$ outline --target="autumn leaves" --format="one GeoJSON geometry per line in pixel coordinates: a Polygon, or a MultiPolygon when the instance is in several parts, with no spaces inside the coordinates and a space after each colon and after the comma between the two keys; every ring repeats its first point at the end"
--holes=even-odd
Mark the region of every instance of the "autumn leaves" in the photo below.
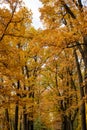
{"type": "Polygon", "coordinates": [[[87,73],[87,40],[86,36],[87,32],[86,15],[87,10],[82,5],[81,1],[75,1],[67,0],[69,1],[57,0],[58,1],[40,0],[44,4],[41,10],[41,18],[44,22],[47,27],[43,30],[36,30],[32,27],[31,23],[32,19],[31,11],[24,7],[22,5],[21,1],[16,0],[8,1],[4,1],[0,4],[5,4],[9,6],[9,9],[5,7],[0,9],[0,125],[3,129],[14,130],[33,130],[49,129],[53,130],[59,127],[56,123],[60,123],[60,129],[65,130],[78,130],[81,126],[82,130],[86,130],[86,112],[85,108],[86,102],[86,95],[85,91],[87,86],[86,81],[84,84],[84,78],[87,73]]]}

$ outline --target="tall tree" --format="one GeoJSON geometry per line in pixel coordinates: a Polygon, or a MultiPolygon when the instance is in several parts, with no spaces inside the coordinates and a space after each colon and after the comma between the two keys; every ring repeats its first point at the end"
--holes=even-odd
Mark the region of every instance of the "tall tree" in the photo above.
{"type": "MultiPolygon", "coordinates": [[[[49,29],[50,33],[49,31],[50,36],[48,37],[55,37],[51,32],[55,30],[56,30],[57,33],[59,29],[61,31],[60,35],[55,34],[56,36],[61,37],[61,41],[60,43],[58,42],[55,40],[53,42],[53,38],[52,40],[48,42],[48,45],[59,47],[62,47],[62,49],[66,48],[77,47],[77,48],[79,51],[81,53],[84,64],[85,71],[84,75],[85,75],[84,77],[86,77],[86,72],[87,65],[86,60],[87,60],[86,55],[87,57],[86,50],[87,34],[87,30],[86,14],[87,10],[86,9],[86,4],[84,7],[81,0],[71,1],[70,0],[66,1],[62,0],[52,1],[45,0],[47,1],[41,0],[43,7],[40,9],[41,13],[41,18],[44,22],[46,26],[49,29]],[[55,41],[57,42],[55,44],[55,41]]],[[[84,119],[82,116],[82,130],[86,130],[86,121],[85,116],[84,117],[84,119]],[[85,123],[83,123],[84,121],[85,123]]],[[[85,110],[85,108],[84,109],[82,112],[81,110],[82,115],[85,115],[86,115],[85,110]]],[[[86,97],[86,82],[85,84],[85,95],[86,97]]],[[[80,94],[84,92],[84,91],[83,87],[82,89],[80,94]]],[[[85,105],[83,103],[83,107],[85,107],[85,105]]],[[[82,98],[84,97],[84,93],[83,95],[82,98]]],[[[83,80],[82,83],[83,85],[83,80]]]]}

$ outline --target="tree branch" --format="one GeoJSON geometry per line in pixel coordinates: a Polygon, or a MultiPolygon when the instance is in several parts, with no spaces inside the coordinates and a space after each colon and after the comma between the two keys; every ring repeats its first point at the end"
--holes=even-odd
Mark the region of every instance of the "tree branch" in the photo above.
{"type": "Polygon", "coordinates": [[[65,2],[64,0],[62,2],[62,3],[67,13],[71,15],[70,16],[74,19],[76,19],[76,16],[74,14],[65,2]]]}
{"type": "Polygon", "coordinates": [[[7,36],[5,35],[10,36],[20,38],[32,39],[33,37],[34,36],[29,36],[19,35],[8,33],[7,35],[5,32],[4,36],[7,36]]]}
{"type": "Polygon", "coordinates": [[[2,40],[8,27],[11,22],[15,12],[17,5],[17,1],[16,4],[12,12],[12,15],[10,19],[5,28],[1,37],[0,38],[0,42],[2,40]]]}
{"type": "Polygon", "coordinates": [[[81,43],[77,43],[73,45],[67,45],[66,49],[67,48],[72,48],[78,46],[85,45],[83,46],[87,45],[87,44],[81,43]]]}
{"type": "Polygon", "coordinates": [[[82,1],[80,0],[78,0],[79,6],[82,10],[83,4],[82,6],[82,1]]]}

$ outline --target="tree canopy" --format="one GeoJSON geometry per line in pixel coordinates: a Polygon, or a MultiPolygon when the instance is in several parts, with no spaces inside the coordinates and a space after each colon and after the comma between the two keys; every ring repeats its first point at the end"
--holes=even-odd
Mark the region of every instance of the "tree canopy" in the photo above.
{"type": "Polygon", "coordinates": [[[80,0],[40,0],[43,6],[39,10],[41,13],[41,19],[45,28],[43,29],[35,29],[32,25],[32,11],[26,8],[22,0],[1,0],[0,3],[0,130],[81,130],[86,130],[87,126],[86,112],[87,106],[87,5],[80,0]]]}

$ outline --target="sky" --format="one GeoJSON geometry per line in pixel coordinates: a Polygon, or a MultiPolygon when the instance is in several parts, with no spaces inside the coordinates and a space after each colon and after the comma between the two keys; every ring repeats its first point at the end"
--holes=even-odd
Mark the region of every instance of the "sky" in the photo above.
{"type": "Polygon", "coordinates": [[[32,20],[33,25],[36,29],[41,28],[43,28],[42,24],[39,17],[40,17],[40,14],[39,9],[42,5],[40,1],[38,0],[23,0],[26,6],[27,7],[32,10],[33,16],[33,22],[32,20]]]}

